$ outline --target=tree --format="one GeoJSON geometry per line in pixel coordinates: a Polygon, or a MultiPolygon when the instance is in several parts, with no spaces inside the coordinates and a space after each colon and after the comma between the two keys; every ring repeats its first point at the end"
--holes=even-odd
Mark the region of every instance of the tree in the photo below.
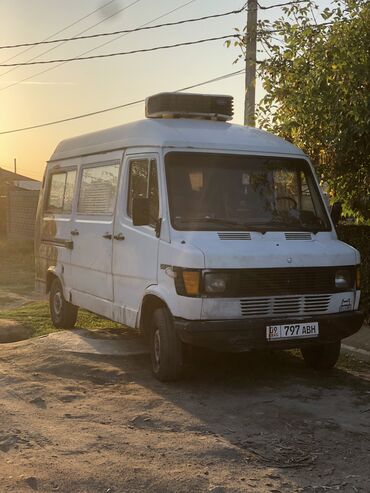
{"type": "Polygon", "coordinates": [[[274,22],[259,21],[259,39],[263,49],[269,55],[259,64],[258,73],[262,81],[265,94],[258,105],[257,114],[258,123],[263,128],[288,139],[306,152],[312,160],[319,175],[328,185],[334,199],[342,201],[344,214],[353,215],[360,221],[370,219],[370,172],[369,153],[370,141],[369,122],[370,95],[369,86],[370,64],[369,48],[370,44],[370,4],[364,0],[336,0],[334,8],[320,11],[314,1],[309,0],[284,7],[285,17],[274,22]]]}

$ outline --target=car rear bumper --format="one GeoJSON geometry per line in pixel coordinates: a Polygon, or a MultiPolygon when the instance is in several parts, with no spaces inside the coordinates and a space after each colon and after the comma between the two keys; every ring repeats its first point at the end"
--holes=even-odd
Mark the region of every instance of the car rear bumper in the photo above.
{"type": "Polygon", "coordinates": [[[182,342],[199,346],[225,351],[237,352],[266,349],[289,349],[298,348],[308,345],[338,341],[355,333],[361,328],[365,316],[360,310],[342,313],[308,317],[287,318],[283,319],[259,318],[240,320],[198,320],[194,321],[177,318],[174,319],[174,325],[182,342]],[[270,341],[266,340],[266,326],[273,325],[279,325],[309,322],[319,322],[319,336],[296,339],[270,341]]]}

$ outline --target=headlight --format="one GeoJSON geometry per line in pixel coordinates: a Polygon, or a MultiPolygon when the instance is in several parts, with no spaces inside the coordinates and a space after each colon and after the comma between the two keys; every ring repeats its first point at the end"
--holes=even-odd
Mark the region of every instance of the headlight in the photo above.
{"type": "Polygon", "coordinates": [[[206,273],[204,277],[204,288],[206,293],[222,293],[226,291],[230,280],[230,274],[226,273],[206,273]]]}
{"type": "Polygon", "coordinates": [[[351,275],[350,271],[344,270],[340,270],[336,272],[335,277],[335,287],[339,289],[352,288],[351,275]]]}

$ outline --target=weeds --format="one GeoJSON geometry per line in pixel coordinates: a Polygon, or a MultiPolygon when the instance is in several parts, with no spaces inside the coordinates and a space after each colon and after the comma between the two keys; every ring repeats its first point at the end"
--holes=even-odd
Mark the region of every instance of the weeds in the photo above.
{"type": "MultiPolygon", "coordinates": [[[[33,337],[45,335],[59,330],[52,325],[48,304],[48,303],[44,301],[39,302],[33,302],[25,304],[19,307],[0,311],[0,318],[15,320],[23,325],[33,329],[33,337]]],[[[119,324],[100,317],[80,308],[76,326],[82,328],[95,329],[108,328],[119,328],[123,326],[119,324]]]]}

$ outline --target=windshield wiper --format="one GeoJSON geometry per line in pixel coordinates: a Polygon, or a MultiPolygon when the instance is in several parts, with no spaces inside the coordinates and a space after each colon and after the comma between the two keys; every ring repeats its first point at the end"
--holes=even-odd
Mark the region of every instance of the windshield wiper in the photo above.
{"type": "Polygon", "coordinates": [[[244,224],[237,222],[219,218],[204,217],[202,218],[183,218],[177,219],[184,223],[190,223],[195,222],[197,223],[202,222],[219,224],[225,226],[231,226],[236,227],[240,229],[245,229],[244,224]]]}
{"type": "Polygon", "coordinates": [[[315,234],[323,229],[315,227],[310,227],[306,225],[302,225],[300,221],[288,223],[287,221],[281,220],[276,218],[269,222],[259,223],[255,222],[251,224],[247,223],[240,223],[238,222],[220,218],[202,217],[204,218],[176,218],[183,223],[211,223],[220,225],[226,227],[232,227],[235,229],[245,231],[255,231],[264,234],[269,231],[306,231],[315,234]]]}
{"type": "MultiPolygon", "coordinates": [[[[320,231],[325,231],[326,229],[321,225],[302,221],[302,218],[293,216],[287,218],[283,217],[278,214],[275,214],[270,224],[282,226],[281,227],[286,230],[293,230],[311,232],[315,235],[320,231]]],[[[319,217],[315,216],[316,222],[320,222],[319,217]]]]}
{"type": "Polygon", "coordinates": [[[274,220],[274,221],[267,223],[255,223],[251,225],[244,223],[245,228],[249,231],[258,231],[264,234],[268,231],[299,231],[310,232],[316,235],[320,231],[325,231],[325,229],[317,227],[311,227],[307,225],[303,225],[300,223],[294,224],[296,223],[288,223],[285,221],[278,221],[274,220]]]}

